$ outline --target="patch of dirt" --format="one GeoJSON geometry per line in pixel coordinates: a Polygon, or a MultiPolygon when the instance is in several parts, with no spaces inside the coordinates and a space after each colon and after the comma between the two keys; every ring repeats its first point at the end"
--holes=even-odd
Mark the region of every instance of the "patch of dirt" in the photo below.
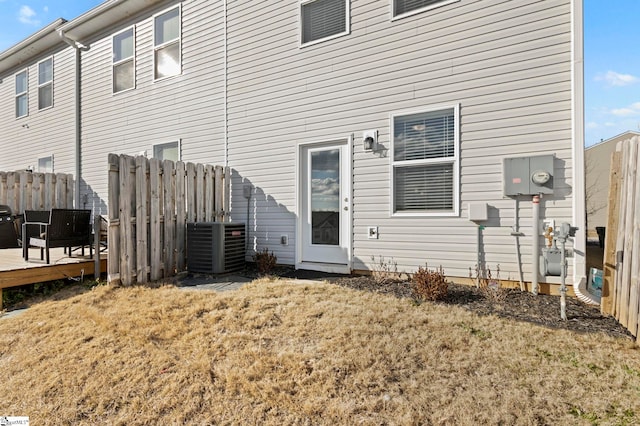
{"type": "MultiPolygon", "coordinates": [[[[581,302],[576,298],[567,296],[567,322],[560,319],[560,297],[548,295],[536,295],[516,289],[500,289],[501,295],[500,300],[485,296],[477,287],[451,283],[449,283],[447,298],[436,303],[460,306],[479,315],[493,315],[522,322],[527,322],[557,329],[564,329],[581,333],[602,333],[616,337],[633,338],[631,334],[612,317],[603,316],[597,306],[592,306],[581,302]]],[[[354,289],[392,295],[399,298],[414,298],[410,281],[379,283],[368,276],[346,276],[340,278],[328,279],[335,284],[354,289]]]]}

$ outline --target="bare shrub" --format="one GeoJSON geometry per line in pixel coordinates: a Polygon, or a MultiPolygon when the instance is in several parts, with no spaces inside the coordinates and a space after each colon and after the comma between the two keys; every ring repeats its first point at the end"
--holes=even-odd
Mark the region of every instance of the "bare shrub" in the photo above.
{"type": "MultiPolygon", "coordinates": [[[[475,271],[475,278],[479,291],[484,298],[496,304],[502,303],[506,300],[507,294],[507,290],[501,285],[500,274],[500,264],[496,265],[496,278],[494,279],[490,268],[482,269],[476,264],[475,271]]],[[[471,268],[470,270],[470,279],[471,277],[471,268]]]]}
{"type": "Polygon", "coordinates": [[[371,275],[373,279],[376,283],[380,285],[389,283],[395,281],[399,280],[400,276],[398,272],[397,263],[392,257],[387,259],[383,256],[379,256],[377,262],[375,256],[371,256],[372,267],[372,271],[371,275]]]}
{"type": "Polygon", "coordinates": [[[417,272],[414,273],[412,277],[413,292],[416,299],[422,301],[432,301],[441,300],[446,297],[448,290],[448,286],[442,266],[434,270],[429,270],[427,266],[425,268],[419,267],[417,272]]]}
{"type": "Polygon", "coordinates": [[[253,255],[253,259],[260,275],[270,275],[277,263],[277,257],[265,247],[262,251],[258,251],[253,255]]]}

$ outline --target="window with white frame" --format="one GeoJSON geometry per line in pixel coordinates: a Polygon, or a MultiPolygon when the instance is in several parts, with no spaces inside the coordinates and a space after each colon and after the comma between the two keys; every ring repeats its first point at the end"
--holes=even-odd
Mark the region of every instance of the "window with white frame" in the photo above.
{"type": "Polygon", "coordinates": [[[49,58],[38,63],[38,109],[42,110],[53,106],[53,58],[49,58]]]}
{"type": "Polygon", "coordinates": [[[160,79],[181,74],[181,27],[180,8],[179,6],[162,13],[154,17],[154,79],[160,79]]]}
{"type": "Polygon", "coordinates": [[[461,0],[392,0],[393,18],[410,15],[432,9],[441,6],[459,1],[461,0]]]}
{"type": "Polygon", "coordinates": [[[132,27],[114,35],[112,39],[113,67],[112,73],[113,75],[113,93],[117,93],[129,89],[135,88],[135,40],[134,27],[132,27]]]}
{"type": "Polygon", "coordinates": [[[458,211],[459,136],[459,107],[456,106],[392,115],[392,165],[393,213],[404,213],[434,215],[457,215],[458,211]]]}
{"type": "Polygon", "coordinates": [[[38,158],[38,172],[47,173],[53,173],[54,169],[53,160],[53,155],[49,155],[51,156],[42,157],[38,158]]]}
{"type": "Polygon", "coordinates": [[[302,45],[309,44],[347,34],[349,33],[349,0],[300,0],[301,40],[302,45]]]}
{"type": "Polygon", "coordinates": [[[28,115],[28,70],[23,71],[15,75],[15,114],[16,118],[23,117],[28,115]]]}
{"type": "Polygon", "coordinates": [[[153,157],[162,160],[181,161],[180,145],[180,141],[176,141],[167,143],[159,144],[153,146],[153,157]]]}

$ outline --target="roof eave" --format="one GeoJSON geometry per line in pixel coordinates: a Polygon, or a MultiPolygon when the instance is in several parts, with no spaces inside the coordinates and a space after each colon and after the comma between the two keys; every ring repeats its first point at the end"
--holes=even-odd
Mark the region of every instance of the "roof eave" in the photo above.
{"type": "Polygon", "coordinates": [[[149,7],[167,0],[108,0],[65,24],[59,28],[60,34],[76,42],[88,45],[88,39],[102,30],[125,20],[133,16],[149,7]]]}
{"type": "Polygon", "coordinates": [[[60,18],[45,27],[27,38],[6,50],[0,54],[0,74],[17,67],[21,64],[26,62],[38,55],[48,50],[61,43],[61,41],[56,32],[56,29],[67,22],[64,18],[60,18]]]}

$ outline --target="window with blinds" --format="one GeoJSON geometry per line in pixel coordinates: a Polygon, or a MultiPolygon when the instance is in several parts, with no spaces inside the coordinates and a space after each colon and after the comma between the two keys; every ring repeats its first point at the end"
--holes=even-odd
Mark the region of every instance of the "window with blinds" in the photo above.
{"type": "Polygon", "coordinates": [[[28,72],[29,71],[25,70],[20,72],[15,75],[15,114],[16,118],[24,117],[28,115],[28,72]]]}
{"type": "Polygon", "coordinates": [[[396,17],[414,14],[458,1],[460,0],[393,0],[393,17],[396,17]]]}
{"type": "Polygon", "coordinates": [[[301,12],[301,45],[309,44],[343,35],[348,34],[349,9],[348,0],[300,0],[301,12]]]}
{"type": "Polygon", "coordinates": [[[458,136],[459,132],[458,115],[458,106],[409,114],[401,114],[392,116],[393,148],[393,182],[394,198],[393,209],[394,213],[417,213],[450,215],[457,214],[458,208],[457,186],[458,178],[458,136]]]}
{"type": "Polygon", "coordinates": [[[180,5],[165,12],[159,14],[154,17],[154,78],[156,80],[181,74],[181,28],[180,5]]]}

